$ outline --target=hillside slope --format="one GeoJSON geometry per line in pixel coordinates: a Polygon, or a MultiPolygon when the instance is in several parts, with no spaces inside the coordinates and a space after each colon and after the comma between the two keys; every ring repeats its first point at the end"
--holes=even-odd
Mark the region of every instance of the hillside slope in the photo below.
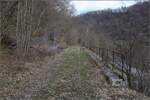
{"type": "Polygon", "coordinates": [[[75,21],[80,25],[82,26],[81,28],[86,31],[86,26],[87,28],[89,24],[90,26],[90,27],[89,31],[91,32],[95,31],[94,32],[98,34],[103,33],[104,33],[110,36],[114,39],[126,39],[128,34],[130,37],[130,33],[131,35],[134,33],[138,34],[142,33],[144,34],[148,33],[149,19],[149,2],[147,1],[146,3],[146,1],[142,3],[138,3],[132,6],[126,8],[122,8],[114,10],[108,9],[109,10],[104,10],[89,12],[85,14],[80,15],[75,17],[75,21]]]}

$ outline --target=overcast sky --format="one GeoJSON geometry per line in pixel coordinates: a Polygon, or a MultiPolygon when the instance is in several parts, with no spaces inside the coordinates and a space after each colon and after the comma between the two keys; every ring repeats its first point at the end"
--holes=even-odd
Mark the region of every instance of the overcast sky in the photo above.
{"type": "Polygon", "coordinates": [[[111,0],[106,0],[108,1],[104,0],[75,0],[71,1],[71,4],[75,7],[76,11],[75,15],[76,13],[77,15],[80,14],[85,13],[91,11],[101,10],[111,8],[109,9],[114,9],[119,8],[123,6],[130,6],[136,3],[136,0],[113,0],[115,1],[111,0]]]}

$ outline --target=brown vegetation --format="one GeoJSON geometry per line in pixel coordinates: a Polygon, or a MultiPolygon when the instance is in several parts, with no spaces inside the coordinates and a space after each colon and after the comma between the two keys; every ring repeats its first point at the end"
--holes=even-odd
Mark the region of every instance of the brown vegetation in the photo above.
{"type": "Polygon", "coordinates": [[[149,14],[148,16],[149,1],[139,2],[131,7],[114,10],[107,10],[91,12],[73,17],[72,12],[74,11],[73,7],[69,4],[70,0],[12,0],[8,1],[2,0],[0,3],[0,100],[71,100],[69,99],[78,100],[127,100],[149,100],[149,98],[132,90],[133,89],[150,97],[150,79],[149,56],[149,14]],[[121,70],[119,71],[121,79],[124,79],[124,73],[127,77],[128,85],[130,89],[119,87],[121,88],[113,88],[107,81],[102,72],[102,68],[106,65],[111,65],[115,69],[118,64],[121,70]],[[136,73],[134,76],[131,69],[136,69],[136,73]],[[94,58],[92,57],[91,52],[94,52],[94,58]],[[134,83],[138,81],[138,85],[134,83]]]}

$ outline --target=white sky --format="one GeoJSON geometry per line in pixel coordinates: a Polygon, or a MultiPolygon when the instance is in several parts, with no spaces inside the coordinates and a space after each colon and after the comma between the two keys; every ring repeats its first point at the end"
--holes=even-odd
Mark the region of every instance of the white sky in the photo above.
{"type": "Polygon", "coordinates": [[[76,11],[75,14],[79,14],[84,13],[91,11],[101,10],[111,8],[109,9],[114,9],[119,8],[123,6],[130,6],[136,3],[136,0],[75,0],[71,1],[71,4],[75,7],[76,11]]]}

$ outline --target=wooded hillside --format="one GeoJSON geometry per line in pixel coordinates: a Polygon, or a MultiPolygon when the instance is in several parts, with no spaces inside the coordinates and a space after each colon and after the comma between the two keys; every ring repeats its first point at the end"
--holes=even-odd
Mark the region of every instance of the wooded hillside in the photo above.
{"type": "Polygon", "coordinates": [[[148,79],[144,78],[148,76],[144,76],[145,73],[150,73],[148,72],[149,68],[149,56],[150,58],[149,51],[149,21],[149,4],[148,0],[147,2],[141,2],[127,8],[125,7],[119,9],[113,10],[110,9],[101,11],[97,11],[91,12],[74,17],[75,22],[77,26],[77,33],[81,33],[83,34],[78,34],[79,38],[78,37],[78,42],[82,45],[89,48],[94,49],[97,53],[99,49],[103,52],[102,54],[106,58],[104,58],[107,62],[114,61],[114,53],[122,63],[124,68],[128,78],[129,86],[132,87],[134,86],[131,81],[133,81],[130,74],[131,74],[131,70],[132,68],[136,68],[141,71],[143,71],[136,77],[141,77],[139,80],[141,86],[139,86],[139,91],[145,91],[146,94],[149,90],[148,91],[149,84],[148,79]]]}

